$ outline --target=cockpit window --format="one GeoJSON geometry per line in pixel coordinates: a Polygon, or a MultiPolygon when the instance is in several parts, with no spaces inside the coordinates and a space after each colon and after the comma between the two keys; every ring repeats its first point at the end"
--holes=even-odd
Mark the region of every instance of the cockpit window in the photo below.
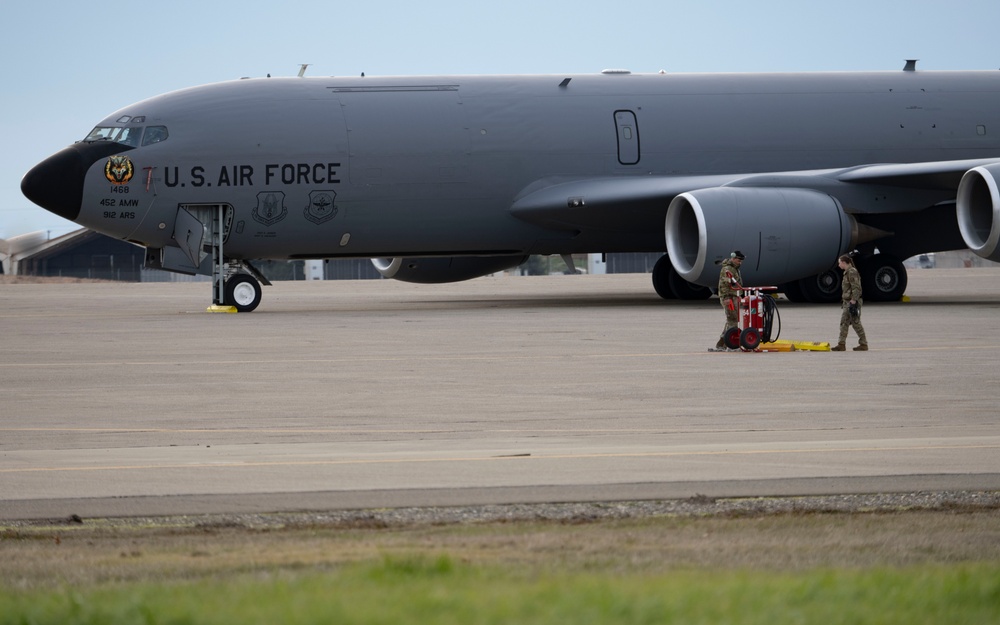
{"type": "Polygon", "coordinates": [[[86,142],[110,141],[136,147],[138,147],[143,128],[139,126],[113,127],[99,127],[94,128],[91,132],[84,140],[86,142]]]}
{"type": "Polygon", "coordinates": [[[168,132],[166,126],[150,126],[146,128],[142,141],[142,145],[145,146],[164,141],[168,136],[168,132]]]}

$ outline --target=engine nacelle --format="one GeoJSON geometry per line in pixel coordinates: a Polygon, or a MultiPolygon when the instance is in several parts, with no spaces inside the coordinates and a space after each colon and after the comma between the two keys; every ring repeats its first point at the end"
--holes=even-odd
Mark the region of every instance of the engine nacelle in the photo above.
{"type": "Polygon", "coordinates": [[[371,260],[377,271],[384,277],[412,283],[444,283],[461,281],[483,276],[515,267],[527,260],[528,255],[513,255],[509,256],[486,256],[398,258],[375,258],[371,260]]]}
{"type": "Polygon", "coordinates": [[[959,184],[957,195],[956,213],[962,238],[967,246],[976,254],[991,261],[1000,261],[1000,193],[997,180],[1000,175],[1000,164],[970,169],[965,173],[959,184]]]}
{"type": "Polygon", "coordinates": [[[748,256],[740,269],[746,286],[776,285],[824,272],[834,265],[838,257],[849,249],[854,221],[843,210],[838,200],[826,194],[809,189],[782,188],[717,187],[683,193],[675,197],[668,208],[665,225],[667,250],[676,271],[688,281],[705,286],[717,286],[720,267],[715,263],[729,257],[731,251],[738,249],[748,256]]]}

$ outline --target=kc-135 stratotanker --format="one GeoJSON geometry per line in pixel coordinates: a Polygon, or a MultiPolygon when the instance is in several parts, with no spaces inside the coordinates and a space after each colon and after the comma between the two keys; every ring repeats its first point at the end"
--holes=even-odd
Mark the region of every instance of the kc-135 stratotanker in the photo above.
{"type": "Polygon", "coordinates": [[[707,298],[719,272],[715,262],[739,248],[749,257],[742,270],[746,284],[778,284],[791,300],[838,301],[841,291],[835,261],[839,255],[856,249],[867,301],[899,299],[907,283],[901,260],[917,254],[967,248],[987,259],[1000,262],[1000,71],[920,71],[909,61],[903,70],[874,72],[709,74],[634,73],[616,69],[588,75],[359,77],[293,77],[236,80],[179,90],[132,104],[106,117],[84,138],[33,167],[22,179],[22,192],[37,205],[87,228],[146,247],[146,266],[213,277],[213,302],[249,312],[259,305],[263,279],[252,260],[369,257],[383,276],[425,284],[465,280],[517,266],[530,254],[665,252],[651,274],[655,291],[664,298],[707,298]]]}

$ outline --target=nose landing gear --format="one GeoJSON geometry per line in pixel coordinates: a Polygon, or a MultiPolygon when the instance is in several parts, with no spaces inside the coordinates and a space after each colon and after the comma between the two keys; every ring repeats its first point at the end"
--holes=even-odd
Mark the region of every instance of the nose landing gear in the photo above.
{"type": "Polygon", "coordinates": [[[225,290],[224,305],[236,308],[237,312],[251,312],[260,304],[262,293],[262,285],[252,276],[245,273],[238,273],[225,280],[225,290]]]}
{"type": "Polygon", "coordinates": [[[226,260],[223,251],[226,214],[224,206],[219,206],[217,211],[212,211],[212,222],[210,244],[212,255],[213,305],[208,311],[224,310],[228,307],[235,308],[236,312],[250,312],[257,308],[261,300],[262,292],[262,284],[267,285],[271,284],[261,273],[248,262],[243,260],[226,260]]]}

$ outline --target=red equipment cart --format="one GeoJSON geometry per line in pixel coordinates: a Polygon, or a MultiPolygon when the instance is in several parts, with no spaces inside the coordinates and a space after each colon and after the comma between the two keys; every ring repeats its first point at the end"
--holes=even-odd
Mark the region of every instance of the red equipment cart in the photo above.
{"type": "Polygon", "coordinates": [[[771,341],[771,317],[775,310],[773,298],[764,292],[778,290],[775,286],[742,287],[740,296],[736,298],[738,305],[738,326],[730,329],[723,335],[723,342],[730,350],[739,348],[745,351],[758,351],[762,342],[771,341]]]}

